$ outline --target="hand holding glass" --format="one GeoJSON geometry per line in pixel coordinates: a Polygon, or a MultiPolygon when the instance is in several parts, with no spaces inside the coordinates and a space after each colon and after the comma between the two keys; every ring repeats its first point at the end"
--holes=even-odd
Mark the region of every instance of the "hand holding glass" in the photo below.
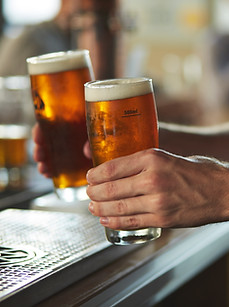
{"type": "Polygon", "coordinates": [[[83,153],[83,148],[87,138],[85,114],[84,83],[93,79],[93,72],[88,50],[75,50],[77,51],[57,52],[27,59],[28,69],[30,75],[32,92],[36,118],[41,127],[43,134],[46,138],[49,149],[52,170],[54,174],[53,179],[55,190],[59,198],[66,201],[74,201],[77,197],[77,193],[78,187],[86,185],[86,172],[91,166],[90,160],[85,157],[83,153]]]}
{"type": "MultiPolygon", "coordinates": [[[[152,83],[152,80],[147,78],[125,78],[121,79],[116,79],[100,81],[93,81],[85,84],[86,118],[88,135],[92,156],[94,167],[106,161],[122,156],[128,155],[138,151],[154,147],[158,147],[158,126],[156,109],[152,83]]],[[[135,243],[143,243],[160,237],[161,233],[161,228],[151,228],[131,230],[116,230],[105,228],[107,239],[112,243],[121,245],[125,245],[135,243]]]]}

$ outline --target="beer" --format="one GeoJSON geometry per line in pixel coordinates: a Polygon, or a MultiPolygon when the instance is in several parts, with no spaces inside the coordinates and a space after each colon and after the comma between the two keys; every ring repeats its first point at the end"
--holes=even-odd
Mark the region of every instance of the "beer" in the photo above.
{"type": "Polygon", "coordinates": [[[93,74],[88,50],[77,51],[60,52],[27,59],[29,74],[30,74],[32,94],[33,98],[36,118],[40,125],[49,147],[50,159],[52,165],[54,186],[59,197],[67,201],[72,201],[75,197],[75,189],[86,184],[86,172],[91,166],[90,160],[85,157],[83,153],[83,147],[87,139],[87,134],[85,116],[84,84],[93,78],[93,74]],[[65,193],[67,188],[68,194],[65,193]],[[68,195],[66,200],[65,195],[68,195]]]}
{"type": "MultiPolygon", "coordinates": [[[[143,78],[125,78],[121,79],[117,79],[89,82],[85,84],[86,113],[88,137],[91,149],[94,167],[106,161],[122,156],[128,155],[132,153],[150,148],[158,148],[158,126],[157,115],[152,83],[151,79],[143,78]]],[[[159,237],[161,230],[157,228],[144,229],[131,231],[113,230],[106,228],[106,234],[109,241],[116,244],[122,244],[141,243],[159,237]]]]}
{"type": "MultiPolygon", "coordinates": [[[[158,136],[157,119],[154,98],[150,84],[146,83],[135,93],[136,97],[132,97],[133,89],[134,85],[122,83],[118,85],[114,83],[118,81],[106,81],[88,83],[85,89],[87,116],[87,125],[89,140],[92,152],[93,162],[95,166],[109,160],[149,148],[158,147],[158,136]],[[96,90],[95,86],[101,86],[100,91],[96,90]],[[109,90],[108,96],[105,92],[109,90]]],[[[125,82],[121,78],[121,82],[125,82]]]]}
{"type": "Polygon", "coordinates": [[[29,136],[29,130],[27,126],[21,125],[12,125],[14,124],[5,125],[1,124],[0,127],[0,191],[7,189],[11,189],[20,188],[24,186],[25,168],[27,161],[27,140],[29,136]]]}
{"type": "Polygon", "coordinates": [[[20,167],[26,164],[27,160],[27,151],[26,144],[28,136],[28,131],[27,127],[19,125],[0,125],[0,168],[7,168],[20,167]]]}

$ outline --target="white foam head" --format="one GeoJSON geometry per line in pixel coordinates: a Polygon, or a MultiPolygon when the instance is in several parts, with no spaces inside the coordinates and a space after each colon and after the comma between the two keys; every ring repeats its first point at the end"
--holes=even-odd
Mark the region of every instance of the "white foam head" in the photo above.
{"type": "Polygon", "coordinates": [[[92,81],[85,84],[85,101],[105,101],[129,98],[144,95],[153,92],[152,80],[147,78],[122,78],[120,79],[115,79],[96,81],[92,81]]]}
{"type": "Polygon", "coordinates": [[[72,51],[67,51],[51,53],[38,56],[29,58],[26,60],[29,74],[34,75],[42,74],[53,73],[70,70],[74,69],[78,69],[86,67],[89,67],[90,71],[92,68],[89,52],[88,50],[74,50],[76,51],[70,50],[72,51]]]}
{"type": "Polygon", "coordinates": [[[26,138],[25,139],[29,137],[29,127],[25,125],[0,125],[0,139],[22,139],[26,138]]]}

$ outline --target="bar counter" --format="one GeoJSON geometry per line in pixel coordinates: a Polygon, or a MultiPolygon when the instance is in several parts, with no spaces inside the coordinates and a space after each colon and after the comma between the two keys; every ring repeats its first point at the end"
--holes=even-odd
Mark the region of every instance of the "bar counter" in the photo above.
{"type": "MultiPolygon", "coordinates": [[[[219,265],[216,269],[219,274],[219,281],[214,271],[213,276],[207,274],[208,283],[206,292],[202,294],[208,296],[211,303],[209,306],[226,306],[227,296],[225,284],[227,280],[226,271],[226,255],[229,249],[229,222],[188,229],[184,229],[164,230],[161,238],[157,240],[138,247],[133,251],[101,269],[65,289],[57,294],[38,304],[39,307],[64,306],[142,306],[154,306],[165,299],[172,293],[197,276],[204,270],[208,273],[211,267],[218,261],[224,260],[223,265],[219,265]],[[217,284],[220,289],[216,289],[217,284]]],[[[185,306],[192,306],[192,297],[196,294],[194,293],[188,293],[188,299],[185,306]]],[[[207,306],[207,305],[197,303],[202,301],[200,296],[195,306],[207,306]]],[[[202,285],[198,285],[201,294],[202,289],[202,285]]],[[[161,306],[174,306],[170,304],[161,306]]]]}
{"type": "MultiPolygon", "coordinates": [[[[197,307],[228,306],[228,275],[229,227],[229,221],[195,228],[163,230],[161,238],[146,244],[129,247],[113,246],[109,247],[109,253],[101,253],[100,257],[93,255],[87,258],[90,269],[97,261],[101,262],[97,267],[86,274],[78,274],[83,277],[74,282],[68,281],[66,288],[62,287],[63,275],[60,270],[59,275],[55,277],[55,282],[60,290],[54,292],[51,287],[46,290],[46,294],[35,292],[42,297],[37,299],[37,307],[70,306],[100,307],[107,306],[151,306],[186,307],[193,306],[197,307]],[[177,300],[176,293],[179,298],[185,295],[184,300],[179,304],[177,300]],[[171,303],[172,298],[176,303],[171,303]],[[198,278],[204,274],[204,278],[198,278]],[[186,285],[190,285],[187,289],[186,285]]],[[[39,178],[37,182],[19,194],[8,195],[3,193],[0,202],[0,209],[13,208],[28,209],[32,199],[50,192],[52,186],[39,178]]],[[[25,301],[26,294],[20,301],[21,306],[30,306],[31,304],[25,301]]],[[[81,265],[81,271],[86,267],[81,265]]],[[[75,270],[73,274],[81,273],[75,270]]],[[[3,301],[0,306],[5,306],[3,301]]],[[[88,211],[87,216],[91,217],[88,211]]]]}

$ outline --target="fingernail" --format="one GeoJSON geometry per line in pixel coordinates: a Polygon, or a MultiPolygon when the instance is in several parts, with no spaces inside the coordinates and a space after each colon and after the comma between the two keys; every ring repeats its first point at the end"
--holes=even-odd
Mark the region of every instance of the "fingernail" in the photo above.
{"type": "Polygon", "coordinates": [[[88,170],[86,174],[86,178],[88,182],[89,171],[91,170],[88,170]]]}
{"type": "Polygon", "coordinates": [[[100,223],[103,225],[108,225],[109,223],[109,218],[107,217],[101,217],[100,219],[100,223]]]}
{"type": "Polygon", "coordinates": [[[90,185],[90,183],[89,178],[91,170],[88,170],[87,174],[86,175],[86,179],[90,185]]]}
{"type": "Polygon", "coordinates": [[[92,213],[94,213],[94,206],[93,202],[90,202],[89,205],[89,211],[92,213]]]}

